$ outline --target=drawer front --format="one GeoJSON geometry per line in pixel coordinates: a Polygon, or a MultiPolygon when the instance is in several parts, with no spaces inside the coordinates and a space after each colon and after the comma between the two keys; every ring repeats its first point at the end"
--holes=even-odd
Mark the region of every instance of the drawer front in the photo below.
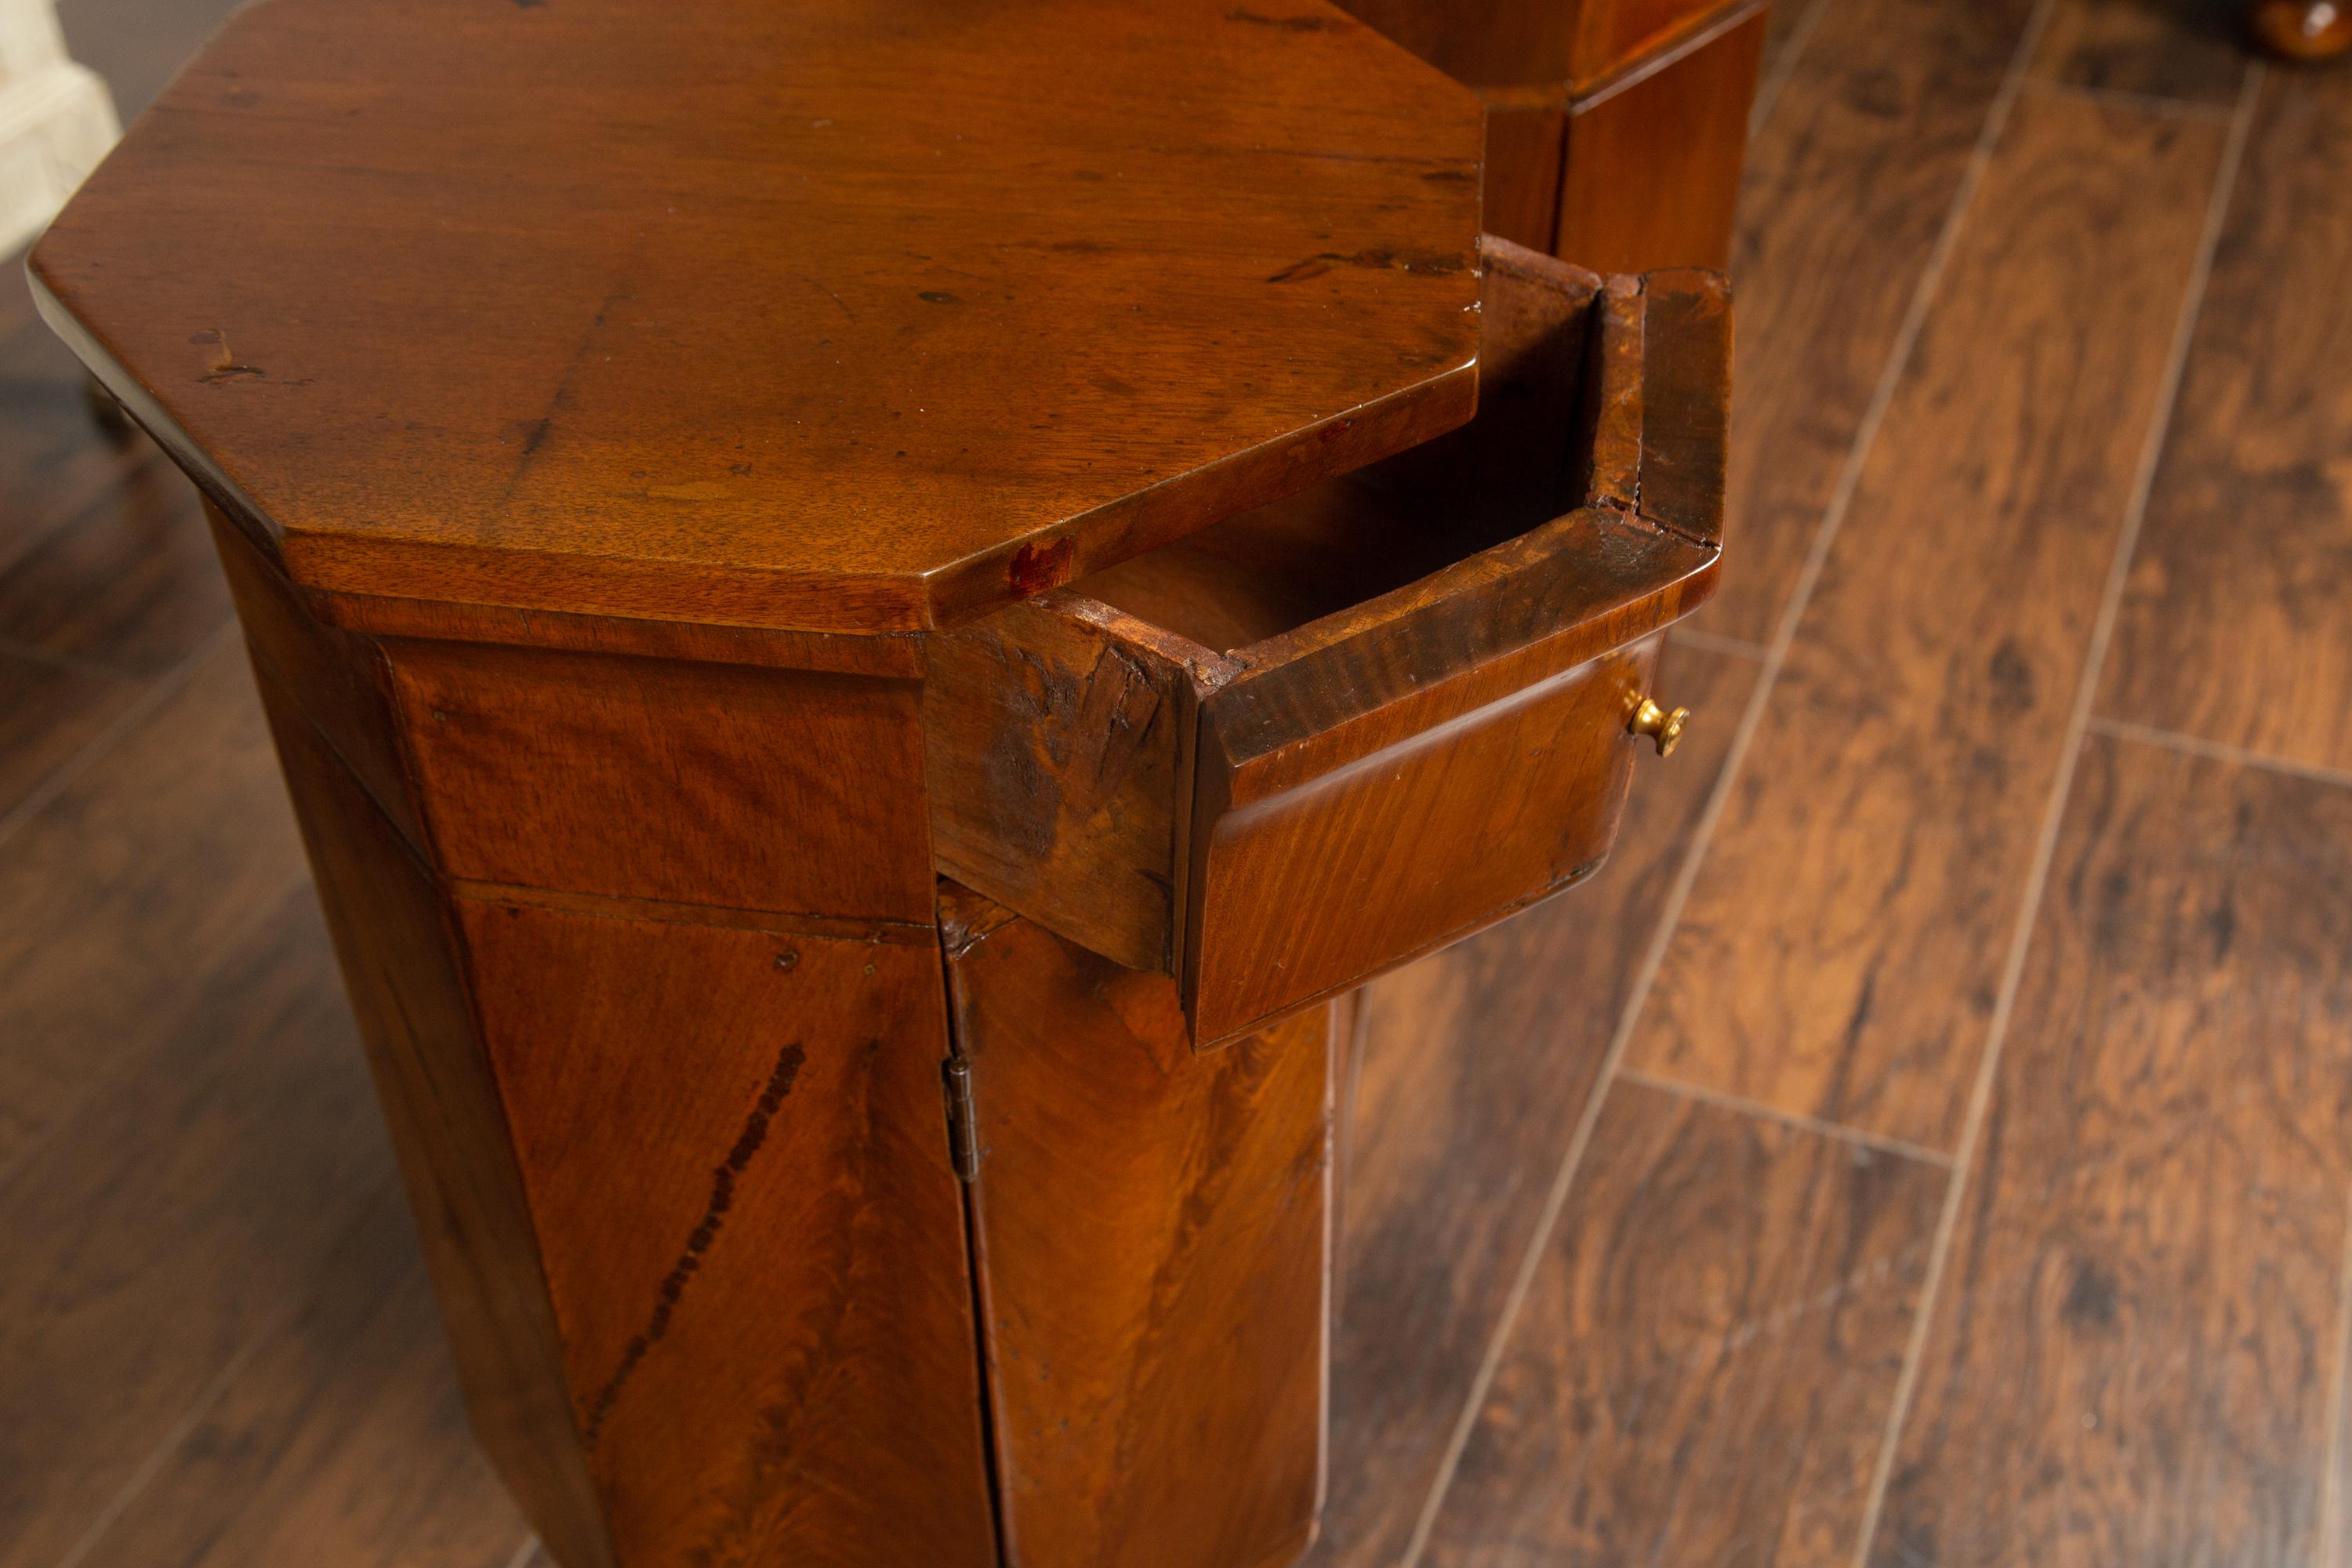
{"type": "Polygon", "coordinates": [[[1200,844],[1189,992],[1197,1044],[1207,1047],[1250,1032],[1264,1020],[1353,984],[1372,973],[1444,944],[1563,888],[1590,872],[1606,853],[1624,803],[1634,752],[1625,722],[1654,669],[1658,641],[1654,638],[1570,668],[1312,779],[1215,815],[1200,844]]]}

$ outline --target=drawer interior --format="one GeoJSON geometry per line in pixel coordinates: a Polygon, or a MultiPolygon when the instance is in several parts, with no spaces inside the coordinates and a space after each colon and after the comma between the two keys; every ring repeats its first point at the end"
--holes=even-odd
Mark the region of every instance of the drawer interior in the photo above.
{"type": "Polygon", "coordinates": [[[1593,426],[1596,355],[1590,306],[1597,280],[1561,268],[1540,280],[1543,292],[1528,300],[1506,299],[1493,313],[1513,328],[1509,341],[1481,343],[1481,410],[1467,426],[1419,447],[1244,512],[1072,583],[1071,590],[1219,653],[1231,654],[1422,580],[1536,528],[1583,504],[1590,466],[1575,460],[1574,432],[1593,426]]]}

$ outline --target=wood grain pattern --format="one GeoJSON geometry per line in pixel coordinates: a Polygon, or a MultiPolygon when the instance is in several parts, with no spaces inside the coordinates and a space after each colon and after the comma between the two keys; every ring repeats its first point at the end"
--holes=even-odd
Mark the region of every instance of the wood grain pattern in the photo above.
{"type": "Polygon", "coordinates": [[[1561,1156],[1609,1044],[1672,877],[1729,744],[1733,721],[1756,675],[1751,662],[1668,641],[1657,682],[1663,698],[1694,709],[1694,728],[1671,761],[1643,758],[1612,859],[1572,895],[1526,911],[1465,942],[1377,980],[1362,991],[1360,1081],[1342,1102],[1341,1271],[1332,1374],[1330,1490],[1315,1568],[1391,1568],[1399,1559],[1423,1505],[1561,1156]]]}
{"type": "Polygon", "coordinates": [[[285,809],[241,650],[224,645],[106,754],[9,837],[0,877],[0,1168],[47,1132],[85,1088],[121,1063],[148,1020],[178,1004],[264,910],[303,880],[300,848],[285,809]]]}
{"type": "MultiPolygon", "coordinates": [[[[1204,1047],[1255,1026],[1262,1020],[1460,937],[1588,876],[1608,850],[1630,782],[1633,753],[1623,719],[1650,684],[1654,641],[1576,667],[1424,737],[1410,735],[1356,766],[1223,810],[1238,793],[1230,784],[1203,797],[1194,851],[1200,890],[1189,936],[1192,1024],[1204,1047]],[[1285,921],[1284,910],[1315,910],[1314,921],[1285,921]]],[[[1232,767],[1221,737],[1213,769],[1232,767]]]]}
{"type": "Polygon", "coordinates": [[[930,868],[923,837],[905,830],[923,776],[917,689],[911,682],[516,648],[400,642],[386,647],[393,699],[436,860],[451,875],[497,883],[778,911],[923,923],[929,921],[930,868]]]}
{"type": "Polygon", "coordinates": [[[1726,268],[1731,258],[1749,112],[1761,60],[1767,13],[1760,4],[1744,11],[1730,6],[1725,18],[1691,38],[1684,52],[1622,85],[1571,101],[1566,120],[1556,237],[1548,248],[1596,270],[1638,272],[1677,267],[1726,268]]]}
{"type": "Polygon", "coordinates": [[[1433,1533],[1425,1560],[1434,1565],[1681,1563],[1850,1563],[1948,1176],[1945,1169],[1687,1100],[1644,1085],[1621,1082],[1612,1091],[1433,1533]]]}
{"type": "MultiPolygon", "coordinates": [[[[473,1441],[413,1230],[401,1207],[385,1151],[383,1195],[362,1214],[284,1313],[121,1515],[94,1542],[91,1561],[159,1568],[244,1568],[265,1563],[415,1564],[433,1568],[508,1568],[530,1530],[473,1441]]],[[[318,972],[331,982],[331,963],[321,953],[318,972]]]]}
{"type": "Polygon", "coordinates": [[[2320,1499],[2331,1387],[2343,1373],[2338,1331],[2347,1184],[2352,1184],[2352,984],[2342,934],[2352,923],[2352,795],[2341,789],[2095,738],[2088,742],[2038,927],[1909,1420],[1871,1561],[1876,1564],[2118,1563],[2284,1568],[2334,1560],[2320,1499]]]}
{"type": "Polygon", "coordinates": [[[1131,969],[1173,973],[1197,742],[1199,689],[1230,678],[1231,660],[1076,590],[1062,588],[926,641],[928,673],[921,697],[932,853],[940,870],[1131,969]]]}
{"type": "Polygon", "coordinates": [[[1713,273],[1678,268],[1653,273],[1643,279],[1641,453],[1638,511],[1659,526],[1698,542],[1720,546],[1723,530],[1732,349],[1731,305],[1720,279],[1713,273]]]}
{"type": "Polygon", "coordinates": [[[922,633],[854,635],[631,617],[626,618],[372,595],[310,593],[298,595],[307,613],[335,628],[378,637],[568,650],[698,662],[905,678],[922,674],[922,633]]]}
{"type": "Polygon", "coordinates": [[[1987,0],[1958,6],[1937,0],[1833,0],[1750,148],[1733,261],[1740,319],[1727,508],[1738,531],[1738,566],[1697,626],[1759,644],[1769,641],[1824,513],[2031,8],[2029,0],[1987,0]]]}
{"type": "MultiPolygon", "coordinates": [[[[981,1561],[992,1551],[960,1206],[947,1163],[936,1072],[946,1053],[936,946],[927,923],[822,936],[753,912],[792,821],[775,791],[826,763],[849,819],[905,821],[918,771],[889,761],[914,721],[911,685],[852,677],[480,647],[394,643],[383,692],[314,681],[306,700],[343,711],[344,729],[393,728],[398,743],[377,743],[453,868],[598,886],[597,871],[653,866],[671,879],[650,889],[709,904],[599,899],[463,881],[445,886],[268,671],[277,727],[484,1444],[565,1567],[735,1560],[788,1547],[814,1562],[981,1561]],[[638,816],[677,812],[682,797],[709,845],[767,842],[766,858],[652,857],[638,816]],[[823,730],[773,722],[780,700],[799,716],[846,708],[875,740],[849,752],[824,749],[823,730]],[[519,772],[520,760],[568,749],[574,765],[519,772]],[[598,815],[620,781],[640,809],[598,815]],[[653,741],[596,744],[615,724],[653,741]],[[711,779],[757,781],[749,794],[706,787],[711,779]],[[600,848],[635,837],[637,858],[600,848]]],[[[793,867],[824,896],[913,878],[845,828],[793,867]]],[[[271,646],[333,671],[338,637],[283,614],[267,628],[271,646]]]]}
{"type": "Polygon", "coordinates": [[[2220,107],[2235,102],[2247,65],[2247,37],[2242,5],[2206,0],[2065,0],[2055,6],[2030,71],[2035,79],[2220,107]]]}
{"type": "Polygon", "coordinates": [[[238,14],[37,247],[33,268],[47,312],[144,425],[308,585],[462,602],[776,626],[899,630],[1012,600],[1460,424],[1472,413],[1479,109],[1470,94],[1314,0],[1302,27],[1213,0],[1137,9],[1085,0],[1007,7],[722,5],[688,29],[624,0],[486,9],[469,0],[340,0],[238,14]]]}
{"type": "Polygon", "coordinates": [[[1938,1149],[1954,1148],[2089,639],[2198,250],[2224,128],[2068,98],[2021,100],[1860,487],[1685,910],[1629,1060],[1653,1072],[1938,1149]],[[2047,313],[2016,310],[2021,289],[2047,313]]]}
{"type": "Polygon", "coordinates": [[[528,1517],[567,1568],[619,1568],[591,1479],[579,1425],[565,1397],[561,1336],[499,1086],[480,1037],[463,953],[444,896],[404,839],[265,668],[259,686],[351,1000],[480,1441],[528,1517]]]}
{"type": "Polygon", "coordinates": [[[2352,169],[2352,79],[2344,72],[2273,72],[2266,79],[2121,615],[2098,709],[2104,714],[2316,765],[2352,769],[2352,637],[2341,611],[2352,575],[2352,459],[2342,441],[2352,402],[2341,368],[2352,352],[2352,321],[2343,310],[2315,303],[2334,297],[2352,263],[2352,216],[2341,195],[2352,169]]]}
{"type": "MultiPolygon", "coordinates": [[[[389,1168],[345,1010],[307,891],[297,887],[271,896],[257,924],[242,910],[245,934],[212,956],[217,965],[183,1005],[154,999],[151,1016],[121,1023],[111,1068],[77,1114],[0,1186],[0,1233],[8,1263],[0,1274],[0,1556],[6,1568],[55,1568],[236,1355],[308,1283],[389,1168]]],[[[11,1048],[44,1037],[9,1031],[11,1048]]]]}
{"type": "Polygon", "coordinates": [[[562,1339],[572,1403],[622,1564],[753,1563],[779,1553],[810,1563],[987,1564],[993,1553],[960,1192],[950,1164],[939,1072],[948,1055],[938,947],[601,917],[466,898],[457,914],[562,1339]]]}
{"type": "Polygon", "coordinates": [[[1172,983],[1118,966],[952,888],[945,907],[958,1055],[968,1065],[977,1120],[977,1176],[971,1189],[1007,1562],[1018,1568],[1191,1568],[1210,1563],[1276,1568],[1294,1561],[1312,1532],[1321,1492],[1328,1322],[1330,1044],[1327,1016],[1310,1012],[1212,1056],[1196,1058],[1172,983]]]}

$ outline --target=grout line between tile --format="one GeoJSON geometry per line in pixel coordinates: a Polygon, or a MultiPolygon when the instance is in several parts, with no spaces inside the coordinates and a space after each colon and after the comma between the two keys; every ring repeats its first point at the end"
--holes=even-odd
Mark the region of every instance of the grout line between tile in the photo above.
{"type": "Polygon", "coordinates": [[[1830,0],[1810,0],[1807,7],[1784,40],[1782,49],[1768,76],[1759,86],[1749,116],[1748,133],[1752,137],[1765,123],[1798,65],[1828,7],[1830,0]]]}
{"type": "Polygon", "coordinates": [[[5,845],[24,824],[45,809],[142,722],[191,683],[206,660],[237,635],[234,622],[214,633],[177,664],[155,679],[146,691],[5,814],[0,814],[0,845],[5,845]]]}
{"type": "Polygon", "coordinates": [[[2057,80],[2029,79],[2023,84],[2024,90],[2041,96],[2090,102],[2164,118],[2183,119],[2226,125],[2234,121],[2235,107],[2057,80]]]}
{"type": "Polygon", "coordinates": [[[2352,1214],[2347,1214],[2344,1255],[2338,1278],[2338,1308],[2334,1343],[2336,1363],[2326,1407],[2326,1435],[2322,1447],[2324,1458],[2317,1518],[2318,1551],[2315,1568],[2347,1568],[2342,1470],[2345,1463],[2344,1426],[2347,1401],[2347,1359],[2352,1359],[2352,1214]]]}
{"type": "Polygon", "coordinates": [[[1861,475],[1906,370],[2033,53],[2050,17],[2055,0],[2035,0],[1922,272],[1796,581],[1777,622],[1756,683],[1666,895],[1649,943],[1636,970],[1600,1071],[1561,1161],[1398,1568],[1417,1568],[1480,1414],[1611,1088],[1616,1077],[1719,821],[1727,809],[1739,770],[1858,488],[1861,475]]]}
{"type": "Polygon", "coordinates": [[[1733,1112],[1945,1169],[1952,1168],[1955,1156],[1909,1141],[1786,1110],[1751,1100],[1630,1068],[1619,1068],[1616,1082],[1634,1084],[1733,1112]]]}
{"type": "Polygon", "coordinates": [[[2088,724],[2089,731],[2105,737],[2342,787],[2352,787],[2352,771],[2304,762],[2137,723],[2094,716],[2088,724]]]}
{"type": "Polygon", "coordinates": [[[1760,660],[1768,657],[1769,649],[1764,646],[1737,637],[1677,626],[1667,633],[1668,645],[1684,647],[1753,660],[1760,660]]]}
{"type": "Polygon", "coordinates": [[[2042,900],[2046,891],[2065,809],[2159,462],[2166,444],[2219,241],[2229,210],[2263,77],[2263,67],[2253,62],[2248,68],[2211,191],[2196,260],[2187,282],[2157,397],[2070,710],[2058,771],[2048,797],[1968,1106],[1958,1153],[1936,1230],[1902,1369],[1883,1433],[1854,1553],[1855,1568],[1867,1568],[1903,1430],[1916,1390],[1929,1333],[2042,900]]]}

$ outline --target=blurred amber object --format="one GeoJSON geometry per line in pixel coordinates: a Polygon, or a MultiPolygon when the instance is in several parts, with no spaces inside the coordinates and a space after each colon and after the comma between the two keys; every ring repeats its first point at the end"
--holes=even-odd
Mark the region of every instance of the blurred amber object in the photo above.
{"type": "Polygon", "coordinates": [[[2257,0],[2252,17],[2255,35],[2263,47],[2276,55],[2292,59],[2313,60],[2330,58],[2352,49],[2352,0],[2257,0]]]}

